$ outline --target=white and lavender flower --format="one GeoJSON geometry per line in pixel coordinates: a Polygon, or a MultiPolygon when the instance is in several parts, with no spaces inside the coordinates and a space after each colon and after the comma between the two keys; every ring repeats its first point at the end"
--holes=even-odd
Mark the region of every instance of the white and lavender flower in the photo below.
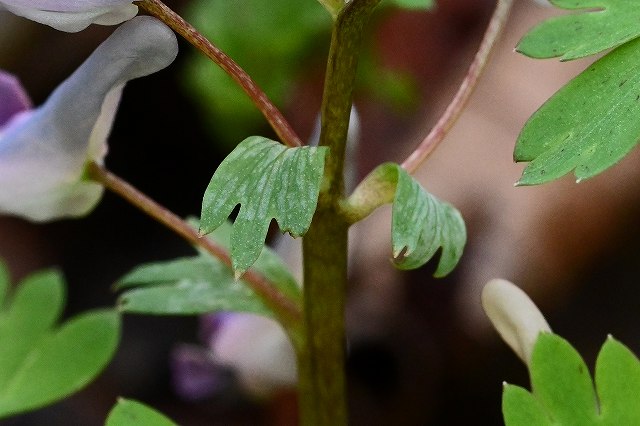
{"type": "Polygon", "coordinates": [[[168,66],[177,55],[177,41],[172,31],[154,17],[139,17],[121,26],[64,82],[57,88],[44,105],[36,109],[29,109],[29,101],[21,87],[14,78],[4,73],[0,77],[0,166],[0,213],[15,215],[35,221],[46,221],[66,217],[76,217],[88,213],[99,201],[103,192],[103,186],[84,178],[86,167],[89,162],[102,163],[107,151],[107,140],[123,87],[127,81],[153,73],[168,66]]]}

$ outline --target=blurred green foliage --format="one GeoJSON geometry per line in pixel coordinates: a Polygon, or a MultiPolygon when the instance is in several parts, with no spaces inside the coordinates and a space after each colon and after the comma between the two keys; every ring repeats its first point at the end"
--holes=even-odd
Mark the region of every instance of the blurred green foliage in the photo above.
{"type": "MultiPolygon", "coordinates": [[[[316,58],[323,64],[328,50],[331,28],[331,17],[318,2],[310,0],[195,0],[183,14],[194,26],[245,69],[277,106],[282,107],[301,75],[313,65],[316,58]]],[[[248,98],[223,71],[198,52],[193,52],[187,62],[185,72],[185,83],[188,92],[192,94],[202,111],[202,115],[218,144],[225,145],[228,150],[239,141],[255,133],[265,123],[260,114],[248,98]]],[[[417,97],[416,84],[409,75],[381,69],[375,58],[374,50],[370,47],[365,49],[359,74],[359,87],[370,93],[372,98],[386,102],[397,108],[415,105],[417,97]]],[[[434,6],[432,0],[388,0],[382,4],[388,6],[393,5],[415,9],[434,6]]]]}

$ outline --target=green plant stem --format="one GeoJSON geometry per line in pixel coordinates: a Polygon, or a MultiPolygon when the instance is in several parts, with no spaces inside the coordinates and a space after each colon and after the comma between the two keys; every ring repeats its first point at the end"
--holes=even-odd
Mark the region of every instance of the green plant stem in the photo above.
{"type": "Polygon", "coordinates": [[[325,164],[325,172],[317,209],[311,226],[303,240],[304,270],[304,333],[306,341],[298,353],[299,397],[301,424],[305,426],[340,426],[348,423],[344,369],[345,359],[345,334],[344,315],[347,279],[347,241],[348,225],[340,213],[339,203],[344,196],[343,173],[346,141],[352,102],[352,94],[364,27],[379,0],[353,0],[338,14],[334,25],[325,81],[322,110],[320,145],[329,147],[330,151],[325,164]]]}
{"type": "Polygon", "coordinates": [[[274,105],[263,91],[240,66],[199,32],[189,23],[159,0],[141,0],[134,3],[166,24],[223,69],[239,85],[261,112],[284,144],[291,147],[301,146],[302,142],[278,108],[274,105]]]}
{"type": "Polygon", "coordinates": [[[463,111],[484,70],[490,55],[507,20],[513,0],[499,0],[488,26],[483,39],[462,83],[452,101],[431,131],[406,160],[402,163],[402,167],[410,173],[414,173],[444,139],[463,111]]]}
{"type": "MultiPolygon", "coordinates": [[[[227,250],[210,239],[202,236],[181,218],[176,215],[144,194],[127,182],[95,163],[90,163],[87,171],[90,178],[121,197],[140,210],[173,231],[188,242],[202,248],[231,268],[231,259],[227,250]]],[[[302,318],[302,313],[299,305],[279,291],[270,281],[254,270],[250,269],[242,277],[242,282],[248,284],[253,291],[275,312],[278,319],[289,332],[296,344],[298,339],[293,330],[299,329],[302,318]]]]}

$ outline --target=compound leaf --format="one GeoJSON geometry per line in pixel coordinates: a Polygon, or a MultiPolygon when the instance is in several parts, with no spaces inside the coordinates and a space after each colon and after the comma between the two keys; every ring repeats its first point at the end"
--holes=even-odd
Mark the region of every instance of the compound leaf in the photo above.
{"type": "Polygon", "coordinates": [[[623,45],[596,62],[560,90],[550,99],[529,119],[518,138],[514,154],[514,160],[530,162],[519,181],[519,185],[531,185],[543,183],[560,177],[573,170],[578,181],[595,176],[620,160],[636,145],[640,134],[640,38],[623,45]]]}
{"type": "Polygon", "coordinates": [[[571,60],[595,54],[602,51],[619,46],[640,36],[640,10],[637,6],[637,2],[628,0],[550,0],[555,6],[566,9],[583,10],[573,14],[550,18],[532,29],[518,44],[517,51],[534,58],[546,58],[559,57],[563,60],[571,60]]]}
{"type": "Polygon", "coordinates": [[[120,398],[117,403],[110,412],[104,426],[177,426],[175,423],[158,411],[143,404],[137,401],[120,398]]]}
{"type": "MultiPolygon", "coordinates": [[[[54,326],[64,306],[64,282],[58,272],[42,272],[27,278],[8,299],[0,309],[0,418],[41,407],[57,401],[84,387],[99,374],[113,356],[118,345],[120,325],[119,316],[113,310],[98,310],[80,315],[66,322],[60,327],[54,326]]],[[[7,275],[3,269],[2,275],[7,275]]]]}
{"type": "Polygon", "coordinates": [[[288,232],[295,237],[301,236],[307,231],[316,208],[320,185],[322,180],[326,147],[307,147],[289,148],[266,138],[254,136],[246,139],[238,145],[226,159],[220,164],[204,194],[200,229],[203,234],[210,233],[224,223],[235,207],[240,203],[241,207],[234,223],[231,238],[231,255],[233,268],[237,275],[244,273],[257,259],[263,247],[271,219],[275,219],[283,232],[288,232]]]}

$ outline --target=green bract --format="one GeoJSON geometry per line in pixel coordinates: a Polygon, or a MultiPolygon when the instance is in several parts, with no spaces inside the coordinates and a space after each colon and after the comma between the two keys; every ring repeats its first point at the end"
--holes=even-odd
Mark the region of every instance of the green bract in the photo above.
{"type": "Polygon", "coordinates": [[[630,0],[550,0],[555,6],[566,9],[589,9],[573,14],[551,18],[535,27],[520,42],[517,47],[517,51],[534,58],[546,58],[559,57],[563,60],[571,60],[591,55],[623,44],[640,36],[640,10],[636,1],[630,0]]]}
{"type": "Polygon", "coordinates": [[[8,285],[6,270],[2,265],[0,274],[0,418],[41,407],[57,401],[81,389],[97,376],[114,355],[119,339],[120,322],[117,313],[111,310],[96,310],[73,318],[59,327],[55,325],[64,307],[64,281],[57,272],[42,272],[25,279],[10,298],[6,298],[8,285]]]}
{"type": "Polygon", "coordinates": [[[177,426],[174,422],[159,412],[137,401],[124,399],[119,399],[116,405],[112,408],[106,421],[104,426],[177,426]]]}
{"type": "MultiPolygon", "coordinates": [[[[216,258],[201,250],[198,256],[184,258],[139,266],[122,278],[117,285],[117,289],[128,289],[119,297],[119,308],[125,312],[134,313],[172,315],[191,315],[223,311],[235,311],[248,312],[271,317],[271,312],[247,285],[235,280],[231,270],[216,258]]],[[[268,248],[264,248],[254,266],[260,272],[283,293],[295,301],[301,301],[301,293],[297,284],[277,255],[268,248]]],[[[226,222],[211,235],[219,243],[228,248],[232,224],[226,222]]]]}
{"type": "Polygon", "coordinates": [[[397,163],[384,163],[371,172],[356,189],[347,204],[348,213],[354,221],[360,220],[380,205],[393,201],[392,218],[392,247],[396,266],[400,269],[414,269],[423,265],[433,257],[440,247],[442,252],[435,274],[438,278],[447,275],[455,268],[462,254],[466,241],[466,229],[460,213],[453,207],[430,194],[397,163]]]}
{"type": "Polygon", "coordinates": [[[295,237],[303,235],[309,228],[316,206],[323,174],[324,160],[327,149],[323,147],[309,147],[289,148],[266,138],[254,136],[242,141],[219,166],[205,192],[202,209],[200,230],[204,234],[210,233],[223,224],[236,206],[240,204],[241,208],[235,221],[231,235],[231,257],[234,270],[238,276],[248,269],[258,257],[263,247],[271,220],[275,219],[283,232],[288,232],[295,237]]]}
{"type": "Polygon", "coordinates": [[[533,393],[514,385],[506,385],[503,394],[503,412],[506,426],[571,425],[640,425],[640,362],[624,345],[609,337],[602,347],[597,360],[595,378],[595,389],[588,370],[583,360],[571,345],[559,336],[549,333],[543,333],[539,337],[533,352],[530,370],[533,393]]]}
{"type": "Polygon", "coordinates": [[[575,169],[575,175],[579,181],[596,175],[620,160],[636,145],[640,135],[640,38],[621,46],[595,63],[555,94],[529,119],[519,137],[515,148],[514,157],[516,161],[531,161],[518,184],[524,185],[540,184],[557,178],[575,169]]]}

